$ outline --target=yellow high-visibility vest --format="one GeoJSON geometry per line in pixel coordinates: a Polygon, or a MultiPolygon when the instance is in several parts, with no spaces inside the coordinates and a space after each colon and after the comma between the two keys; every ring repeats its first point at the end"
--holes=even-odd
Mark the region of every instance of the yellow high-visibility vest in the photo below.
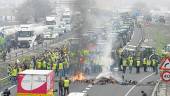
{"type": "Polygon", "coordinates": [[[50,70],[51,68],[51,64],[49,62],[47,65],[47,70],[50,70]]]}
{"type": "Polygon", "coordinates": [[[40,69],[41,67],[41,62],[39,60],[37,63],[37,68],[40,69]]]}
{"type": "Polygon", "coordinates": [[[145,65],[147,65],[147,61],[146,58],[144,58],[143,63],[145,65]]]}
{"type": "Polygon", "coordinates": [[[46,68],[46,63],[47,62],[43,61],[42,66],[42,68],[46,68]]]}
{"type": "Polygon", "coordinates": [[[152,65],[155,66],[156,64],[156,62],[154,58],[152,61],[152,65]]]}
{"type": "Polygon", "coordinates": [[[140,62],[141,61],[137,60],[137,66],[140,66],[140,62]]]}
{"type": "Polygon", "coordinates": [[[63,63],[59,63],[59,70],[62,70],[63,68],[63,63]]]}
{"type": "Polygon", "coordinates": [[[133,64],[133,60],[131,58],[129,66],[132,66],[133,64]]]}
{"type": "Polygon", "coordinates": [[[55,70],[56,70],[57,64],[53,64],[53,65],[52,69],[55,70]]]}
{"type": "Polygon", "coordinates": [[[70,83],[70,81],[68,80],[64,80],[64,87],[69,87],[70,83]]]}
{"type": "Polygon", "coordinates": [[[15,67],[12,71],[11,77],[12,76],[17,76],[17,69],[15,67]]]}
{"type": "Polygon", "coordinates": [[[147,65],[150,66],[151,65],[151,61],[149,60],[147,60],[147,65]]]}
{"type": "Polygon", "coordinates": [[[123,59],[123,66],[127,66],[127,60],[125,59],[123,59]]]}

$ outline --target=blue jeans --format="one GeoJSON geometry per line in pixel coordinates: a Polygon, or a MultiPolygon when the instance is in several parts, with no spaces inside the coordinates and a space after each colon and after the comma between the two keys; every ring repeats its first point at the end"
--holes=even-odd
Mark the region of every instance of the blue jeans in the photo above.
{"type": "Polygon", "coordinates": [[[16,82],[16,76],[11,76],[11,82],[12,84],[16,84],[17,80],[16,82]]]}
{"type": "Polygon", "coordinates": [[[63,77],[64,75],[64,70],[59,70],[59,74],[58,72],[59,76],[59,77],[63,77]]]}

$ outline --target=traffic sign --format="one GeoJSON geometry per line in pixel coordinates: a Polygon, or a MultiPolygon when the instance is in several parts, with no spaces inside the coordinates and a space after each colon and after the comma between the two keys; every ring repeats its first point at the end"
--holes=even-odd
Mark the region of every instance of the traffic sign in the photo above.
{"type": "Polygon", "coordinates": [[[170,82],[170,72],[163,72],[161,78],[162,80],[166,82],[170,82]]]}
{"type": "Polygon", "coordinates": [[[163,58],[161,61],[162,63],[160,67],[160,70],[170,70],[170,58],[163,58]]]}

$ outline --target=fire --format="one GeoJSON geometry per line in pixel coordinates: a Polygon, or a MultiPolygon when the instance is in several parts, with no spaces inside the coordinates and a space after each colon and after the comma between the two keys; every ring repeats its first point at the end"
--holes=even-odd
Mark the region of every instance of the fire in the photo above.
{"type": "Polygon", "coordinates": [[[86,79],[85,76],[85,74],[81,72],[77,72],[76,74],[75,72],[75,75],[71,77],[72,81],[81,81],[86,79]]]}

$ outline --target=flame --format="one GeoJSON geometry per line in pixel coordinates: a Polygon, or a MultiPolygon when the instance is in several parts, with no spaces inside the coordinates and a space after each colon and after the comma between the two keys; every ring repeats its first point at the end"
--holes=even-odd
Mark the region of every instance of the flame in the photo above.
{"type": "Polygon", "coordinates": [[[72,81],[81,81],[86,79],[85,76],[85,74],[81,72],[76,73],[74,76],[71,77],[72,81]]]}

